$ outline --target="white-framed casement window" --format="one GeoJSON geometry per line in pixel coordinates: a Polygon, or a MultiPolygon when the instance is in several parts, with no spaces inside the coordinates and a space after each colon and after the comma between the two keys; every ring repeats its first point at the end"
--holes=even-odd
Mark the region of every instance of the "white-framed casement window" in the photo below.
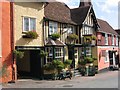
{"type": "Polygon", "coordinates": [[[108,36],[105,32],[105,45],[108,45],[108,36]]]}
{"type": "Polygon", "coordinates": [[[114,45],[114,35],[112,35],[112,45],[114,45]]]}
{"type": "Polygon", "coordinates": [[[61,47],[56,47],[55,50],[55,57],[56,59],[60,59],[63,58],[63,48],[61,47]]]}
{"type": "Polygon", "coordinates": [[[57,22],[49,21],[49,35],[53,34],[58,32],[58,26],[57,22]]]}
{"type": "Polygon", "coordinates": [[[93,28],[86,26],[84,26],[81,32],[82,35],[88,35],[93,34],[93,28]]]}
{"type": "Polygon", "coordinates": [[[105,59],[105,63],[108,63],[109,61],[109,53],[107,49],[106,51],[105,54],[106,52],[105,59]]]}
{"type": "Polygon", "coordinates": [[[51,62],[53,59],[53,48],[51,47],[47,47],[46,50],[48,53],[47,59],[46,63],[51,62]]]}
{"type": "Polygon", "coordinates": [[[74,26],[70,26],[66,29],[68,29],[68,34],[73,34],[74,32],[74,26]]]}
{"type": "Polygon", "coordinates": [[[116,46],[118,46],[118,36],[116,36],[116,46]]]}
{"type": "Polygon", "coordinates": [[[91,57],[91,47],[86,47],[86,56],[91,57]]]}
{"type": "Polygon", "coordinates": [[[32,31],[36,31],[36,18],[27,17],[23,17],[23,32],[32,31]]]}

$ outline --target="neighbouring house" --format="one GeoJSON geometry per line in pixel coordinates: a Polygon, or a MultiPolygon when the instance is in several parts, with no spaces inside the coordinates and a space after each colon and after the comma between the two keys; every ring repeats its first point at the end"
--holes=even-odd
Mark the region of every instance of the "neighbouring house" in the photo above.
{"type": "Polygon", "coordinates": [[[117,50],[119,50],[118,43],[118,35],[116,31],[105,21],[100,19],[97,19],[100,27],[97,32],[97,49],[98,65],[98,70],[100,70],[111,67],[118,67],[118,55],[119,51],[117,50]]]}
{"type": "Polygon", "coordinates": [[[0,24],[1,22],[0,27],[0,61],[1,59],[0,68],[0,82],[8,82],[14,80],[16,79],[14,78],[15,76],[14,69],[15,69],[13,60],[13,56],[14,42],[13,35],[14,37],[13,32],[13,28],[12,23],[13,25],[12,10],[12,3],[11,3],[8,1],[3,1],[5,2],[0,2],[0,12],[3,12],[1,13],[0,14],[0,24]]]}
{"type": "Polygon", "coordinates": [[[26,76],[31,77],[35,77],[40,78],[42,75],[42,65],[45,63],[41,61],[40,51],[43,49],[44,49],[43,31],[43,26],[44,8],[44,4],[41,2],[14,2],[14,8],[13,6],[14,12],[14,23],[15,41],[15,49],[19,52],[24,52],[24,57],[22,58],[17,58],[16,62],[17,68],[17,74],[18,78],[20,78],[26,76]]]}
{"type": "Polygon", "coordinates": [[[118,56],[119,60],[119,68],[120,66],[120,29],[118,29],[114,30],[118,33],[118,41],[119,53],[119,58],[118,56]]]}

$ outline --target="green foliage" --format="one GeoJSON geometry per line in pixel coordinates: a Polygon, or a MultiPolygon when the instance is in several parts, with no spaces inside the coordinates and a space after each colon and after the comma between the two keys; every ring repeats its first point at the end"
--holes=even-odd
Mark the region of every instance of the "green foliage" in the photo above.
{"type": "Polygon", "coordinates": [[[93,57],[94,62],[96,59],[97,61],[97,57],[93,57]]]}
{"type": "Polygon", "coordinates": [[[64,69],[64,65],[62,61],[58,60],[53,60],[52,63],[54,67],[58,70],[60,70],[64,69]]]}
{"type": "Polygon", "coordinates": [[[98,38],[94,35],[92,35],[92,40],[96,40],[98,38]]]}
{"type": "Polygon", "coordinates": [[[20,58],[20,59],[24,57],[24,52],[20,51],[14,50],[14,53],[13,51],[15,58],[20,58]]]}
{"type": "Polygon", "coordinates": [[[44,65],[44,69],[47,70],[56,70],[54,69],[58,70],[58,72],[62,70],[63,68],[64,70],[64,65],[62,61],[58,60],[53,60],[53,61],[44,65]]]}
{"type": "Polygon", "coordinates": [[[40,51],[40,56],[43,57],[47,56],[48,54],[48,52],[46,52],[43,50],[40,51]]]}
{"type": "Polygon", "coordinates": [[[69,34],[71,35],[67,36],[68,40],[72,40],[70,41],[74,40],[77,40],[78,38],[79,37],[75,34],[69,34]]]}
{"type": "Polygon", "coordinates": [[[85,60],[79,60],[78,63],[80,65],[86,65],[87,61],[85,60]]]}
{"type": "Polygon", "coordinates": [[[69,68],[72,63],[72,60],[66,60],[65,59],[64,64],[67,69],[68,66],[69,68]]]}
{"type": "Polygon", "coordinates": [[[55,34],[51,34],[51,39],[55,40],[59,38],[60,38],[60,34],[56,33],[55,34]]]}
{"type": "Polygon", "coordinates": [[[9,73],[7,71],[7,65],[5,63],[0,69],[0,77],[5,78],[9,76],[9,73]]]}
{"type": "Polygon", "coordinates": [[[53,63],[48,63],[43,66],[44,70],[51,71],[49,70],[54,70],[55,67],[51,64],[53,63]]]}
{"type": "Polygon", "coordinates": [[[95,61],[90,57],[85,57],[84,60],[88,63],[93,63],[95,61]]]}
{"type": "Polygon", "coordinates": [[[23,33],[26,35],[23,35],[23,38],[26,38],[37,39],[39,35],[34,31],[30,31],[23,33]]]}

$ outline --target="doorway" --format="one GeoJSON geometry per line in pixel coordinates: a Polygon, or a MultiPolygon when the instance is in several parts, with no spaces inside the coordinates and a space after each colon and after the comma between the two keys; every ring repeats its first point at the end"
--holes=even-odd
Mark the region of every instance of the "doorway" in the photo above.
{"type": "Polygon", "coordinates": [[[42,74],[41,59],[39,54],[40,52],[40,50],[22,50],[24,53],[24,57],[21,59],[17,59],[17,67],[18,79],[23,79],[28,78],[32,79],[30,78],[39,78],[43,75],[42,74]]]}

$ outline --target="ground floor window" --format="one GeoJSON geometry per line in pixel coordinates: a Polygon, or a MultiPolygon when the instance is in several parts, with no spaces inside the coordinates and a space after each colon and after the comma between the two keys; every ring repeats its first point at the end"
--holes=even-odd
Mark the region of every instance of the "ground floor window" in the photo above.
{"type": "Polygon", "coordinates": [[[86,47],[86,56],[91,57],[91,47],[86,47]]]}
{"type": "Polygon", "coordinates": [[[53,58],[53,48],[51,47],[47,47],[46,49],[47,53],[48,51],[47,62],[51,62],[53,58]]]}
{"type": "Polygon", "coordinates": [[[47,61],[45,62],[51,62],[53,59],[58,60],[63,60],[63,56],[64,48],[62,47],[46,47],[46,51],[48,52],[47,61]]]}
{"type": "Polygon", "coordinates": [[[59,47],[56,47],[55,50],[55,57],[56,59],[60,59],[63,58],[63,48],[59,47]]]}
{"type": "Polygon", "coordinates": [[[106,50],[105,55],[105,62],[109,62],[109,55],[108,50],[106,50]]]}

